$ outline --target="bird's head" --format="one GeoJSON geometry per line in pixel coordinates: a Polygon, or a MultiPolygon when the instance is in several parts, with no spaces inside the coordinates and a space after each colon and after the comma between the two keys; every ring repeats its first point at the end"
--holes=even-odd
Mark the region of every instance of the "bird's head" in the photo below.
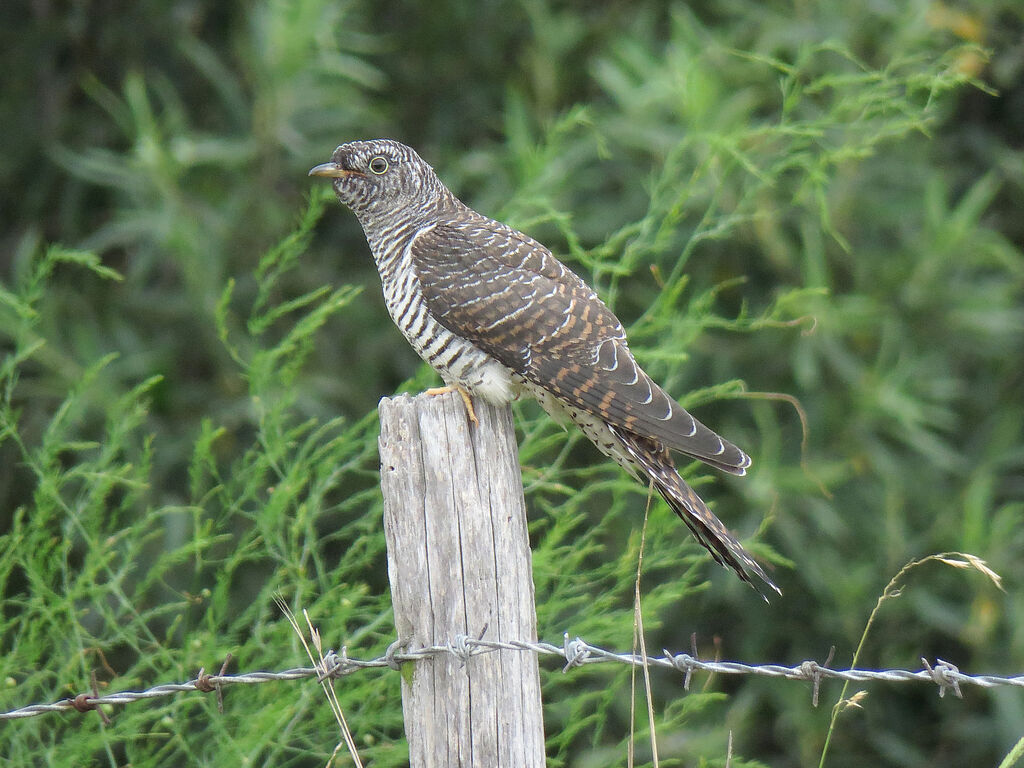
{"type": "Polygon", "coordinates": [[[432,208],[450,195],[429,165],[410,147],[391,139],[377,139],[348,142],[337,147],[329,161],[311,169],[308,175],[332,178],[334,190],[340,201],[353,210],[359,217],[383,215],[390,218],[397,214],[408,214],[432,208]]]}

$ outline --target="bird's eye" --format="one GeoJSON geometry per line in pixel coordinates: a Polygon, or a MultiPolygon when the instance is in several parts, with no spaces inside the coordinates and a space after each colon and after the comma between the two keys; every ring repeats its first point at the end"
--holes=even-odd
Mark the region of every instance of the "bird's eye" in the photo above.
{"type": "Polygon", "coordinates": [[[369,168],[372,173],[379,175],[383,174],[388,170],[389,164],[386,158],[382,156],[378,156],[371,159],[369,163],[369,168]]]}

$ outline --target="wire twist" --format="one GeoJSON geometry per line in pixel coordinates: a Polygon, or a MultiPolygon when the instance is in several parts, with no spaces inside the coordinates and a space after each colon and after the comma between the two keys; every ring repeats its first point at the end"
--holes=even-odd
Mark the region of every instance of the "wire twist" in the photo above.
{"type": "Polygon", "coordinates": [[[101,706],[120,705],[187,692],[216,692],[220,698],[224,687],[314,678],[321,680],[341,678],[361,669],[401,669],[401,664],[448,655],[467,670],[472,657],[484,653],[500,651],[532,652],[542,656],[555,656],[564,660],[563,674],[572,668],[598,663],[616,663],[674,670],[683,674],[683,689],[688,690],[694,671],[731,675],[749,675],[805,681],[812,683],[812,704],[817,707],[820,682],[827,679],[861,682],[926,682],[937,686],[940,698],[950,691],[958,698],[963,698],[961,685],[973,685],[981,688],[1010,687],[1024,688],[1024,676],[966,675],[951,663],[938,658],[934,664],[922,657],[923,670],[914,671],[897,669],[879,670],[856,669],[838,670],[829,668],[834,648],[823,665],[811,659],[792,667],[772,664],[757,665],[725,661],[701,661],[695,654],[663,652],[663,657],[611,651],[595,646],[577,637],[571,640],[566,632],[561,646],[543,642],[497,641],[458,635],[448,644],[403,650],[408,642],[395,640],[383,655],[370,659],[349,658],[346,647],[339,653],[328,651],[321,666],[314,668],[295,668],[277,672],[251,672],[232,675],[224,674],[231,657],[224,662],[219,675],[210,675],[202,668],[195,679],[182,683],[161,684],[142,691],[121,691],[100,696],[94,683],[91,694],[85,693],[49,704],[36,704],[1,713],[0,720],[11,720],[73,710],[83,712],[98,711],[105,717],[101,706]]]}

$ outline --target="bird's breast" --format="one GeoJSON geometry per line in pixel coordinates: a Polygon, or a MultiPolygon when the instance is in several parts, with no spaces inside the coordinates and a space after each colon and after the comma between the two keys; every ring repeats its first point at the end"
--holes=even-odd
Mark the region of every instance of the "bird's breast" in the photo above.
{"type": "Polygon", "coordinates": [[[459,384],[472,394],[496,405],[507,404],[517,395],[516,380],[512,371],[467,339],[450,331],[435,318],[426,303],[420,283],[411,265],[396,261],[392,269],[380,269],[385,304],[393,321],[419,356],[435,369],[447,383],[459,384]]]}

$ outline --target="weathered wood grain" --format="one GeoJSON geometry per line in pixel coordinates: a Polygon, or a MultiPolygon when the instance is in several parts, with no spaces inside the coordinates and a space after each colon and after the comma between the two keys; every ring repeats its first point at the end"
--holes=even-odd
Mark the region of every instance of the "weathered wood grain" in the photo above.
{"type": "MultiPolygon", "coordinates": [[[[497,409],[477,400],[475,405],[480,425],[470,426],[460,396],[453,395],[388,398],[380,402],[380,458],[389,572],[398,636],[412,648],[449,643],[459,634],[498,640],[536,640],[536,620],[530,551],[517,448],[510,408],[497,409]]],[[[545,764],[538,666],[535,654],[516,651],[502,651],[471,656],[465,664],[452,654],[415,662],[411,676],[403,670],[403,708],[412,768],[506,768],[531,768],[545,764]]]]}

